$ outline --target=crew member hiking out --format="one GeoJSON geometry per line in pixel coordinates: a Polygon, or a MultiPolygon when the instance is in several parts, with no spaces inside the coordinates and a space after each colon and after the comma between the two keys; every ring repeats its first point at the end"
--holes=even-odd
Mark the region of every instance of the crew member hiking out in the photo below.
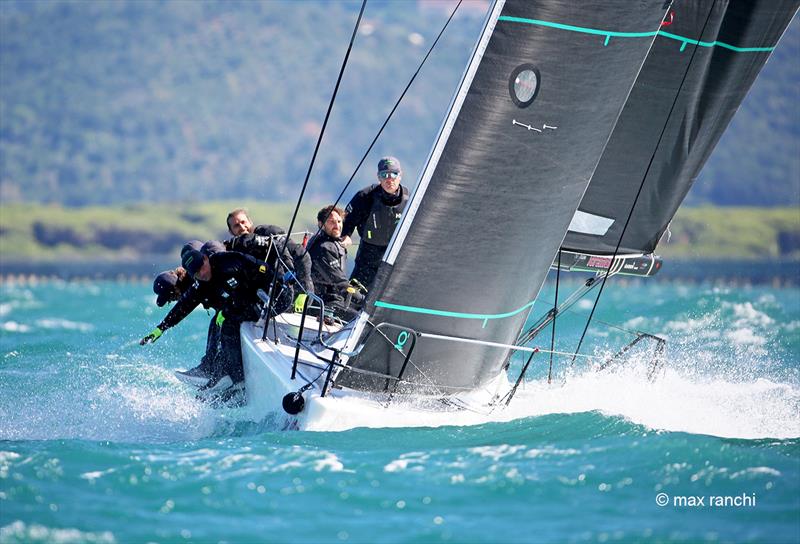
{"type": "MultiPolygon", "coordinates": [[[[142,345],[154,342],[167,330],[175,326],[191,313],[201,303],[205,309],[214,311],[210,321],[207,336],[206,350],[198,366],[186,371],[175,371],[176,376],[183,381],[199,386],[205,385],[211,376],[213,364],[218,350],[220,328],[217,324],[217,315],[224,305],[224,299],[217,297],[207,284],[202,284],[191,277],[183,267],[160,273],[154,281],[153,289],[157,296],[157,305],[161,307],[168,302],[177,301],[157,327],[140,341],[142,345]]],[[[181,255],[194,249],[208,256],[225,250],[221,243],[216,241],[209,241],[204,244],[198,241],[192,241],[183,246],[181,255]]]]}
{"type": "Polygon", "coordinates": [[[260,263],[251,256],[235,252],[223,252],[207,256],[198,251],[191,250],[184,253],[182,257],[182,265],[201,287],[209,290],[211,295],[223,299],[222,309],[217,313],[216,322],[219,327],[219,347],[211,370],[212,376],[201,390],[202,394],[220,393],[243,389],[244,373],[239,330],[242,322],[258,320],[259,315],[257,290],[269,288],[270,272],[266,264],[260,263]]]}
{"type": "Polygon", "coordinates": [[[378,163],[377,175],[379,183],[368,186],[357,193],[346,206],[346,215],[342,231],[342,244],[346,249],[352,242],[350,237],[357,229],[361,240],[355,260],[355,265],[352,278],[369,288],[377,272],[378,267],[406,205],[408,198],[408,190],[401,185],[402,171],[399,160],[393,157],[384,157],[378,163]]]}

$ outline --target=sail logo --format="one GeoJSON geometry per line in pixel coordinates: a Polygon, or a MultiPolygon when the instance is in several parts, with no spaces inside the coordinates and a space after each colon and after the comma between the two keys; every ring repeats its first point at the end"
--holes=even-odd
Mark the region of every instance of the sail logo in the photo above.
{"type": "Polygon", "coordinates": [[[394,348],[402,352],[402,348],[407,342],[410,336],[408,332],[404,330],[399,333],[397,339],[396,343],[394,344],[394,348]]]}
{"type": "Polygon", "coordinates": [[[532,126],[527,124],[521,123],[516,121],[516,119],[512,119],[512,126],[515,125],[523,127],[530,131],[534,131],[542,134],[546,130],[555,130],[559,127],[549,125],[545,123],[543,124],[541,129],[532,126]]]}
{"type": "Polygon", "coordinates": [[[611,264],[612,260],[609,258],[595,257],[591,257],[588,261],[587,266],[594,268],[608,268],[611,264]]]}

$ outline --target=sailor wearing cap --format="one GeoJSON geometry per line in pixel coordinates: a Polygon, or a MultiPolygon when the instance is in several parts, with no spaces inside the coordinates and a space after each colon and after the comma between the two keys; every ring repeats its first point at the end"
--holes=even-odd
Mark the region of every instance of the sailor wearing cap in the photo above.
{"type": "Polygon", "coordinates": [[[342,232],[342,243],[346,247],[353,243],[350,238],[356,229],[361,240],[355,260],[355,267],[351,277],[369,288],[377,272],[379,264],[405,208],[409,194],[407,188],[401,185],[402,171],[400,161],[393,157],[383,157],[378,163],[377,179],[379,183],[368,186],[357,193],[348,204],[342,232]]]}
{"type": "MultiPolygon", "coordinates": [[[[154,342],[168,329],[176,325],[187,316],[200,304],[216,310],[209,327],[206,352],[199,366],[188,371],[175,373],[181,380],[200,386],[204,396],[233,392],[243,389],[243,373],[239,337],[239,325],[242,321],[258,319],[257,290],[268,286],[268,267],[249,256],[234,252],[225,252],[221,243],[214,241],[204,244],[190,242],[181,249],[182,270],[192,283],[180,296],[177,303],[157,327],[139,342],[145,344],[154,342]]],[[[159,275],[154,283],[154,290],[160,296],[164,293],[164,303],[176,295],[170,289],[172,274],[168,271],[159,275]]]]}

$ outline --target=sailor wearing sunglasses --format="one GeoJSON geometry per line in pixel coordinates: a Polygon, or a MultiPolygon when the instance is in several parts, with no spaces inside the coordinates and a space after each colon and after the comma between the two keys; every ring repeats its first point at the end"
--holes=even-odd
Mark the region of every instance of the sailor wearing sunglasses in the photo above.
{"type": "Polygon", "coordinates": [[[399,160],[393,157],[384,157],[378,163],[377,179],[379,183],[371,185],[358,192],[347,205],[346,214],[342,231],[342,243],[346,247],[352,244],[350,237],[356,229],[361,240],[355,260],[355,267],[351,277],[369,288],[377,272],[378,267],[408,200],[408,189],[401,185],[402,171],[399,160]]]}

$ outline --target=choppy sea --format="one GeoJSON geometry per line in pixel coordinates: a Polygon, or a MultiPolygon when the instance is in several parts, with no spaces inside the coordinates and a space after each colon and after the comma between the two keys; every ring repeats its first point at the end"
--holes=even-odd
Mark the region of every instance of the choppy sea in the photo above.
{"type": "MultiPolygon", "coordinates": [[[[596,311],[595,319],[575,364],[560,355],[553,358],[553,382],[547,383],[550,354],[540,353],[507,412],[490,415],[477,425],[389,429],[359,428],[338,432],[280,431],[275,420],[251,421],[246,407],[213,409],[201,403],[173,377],[172,370],[194,366],[203,352],[208,316],[199,310],[153,345],[141,348],[136,341],[158,323],[166,310],[157,308],[148,285],[119,282],[51,282],[0,285],[0,542],[800,542],[800,289],[651,283],[608,284],[596,311]],[[652,349],[643,342],[627,354],[623,363],[599,372],[601,359],[634,338],[629,331],[645,331],[666,338],[665,364],[653,382],[646,376],[652,349]]],[[[580,303],[558,320],[555,351],[574,351],[592,303],[580,303]]],[[[555,286],[547,285],[535,314],[546,310],[555,286]]],[[[546,329],[536,344],[550,350],[550,332],[546,329]]],[[[521,364],[515,360],[510,372],[515,379],[521,364]]],[[[562,296],[577,285],[560,285],[562,296]]]]}

